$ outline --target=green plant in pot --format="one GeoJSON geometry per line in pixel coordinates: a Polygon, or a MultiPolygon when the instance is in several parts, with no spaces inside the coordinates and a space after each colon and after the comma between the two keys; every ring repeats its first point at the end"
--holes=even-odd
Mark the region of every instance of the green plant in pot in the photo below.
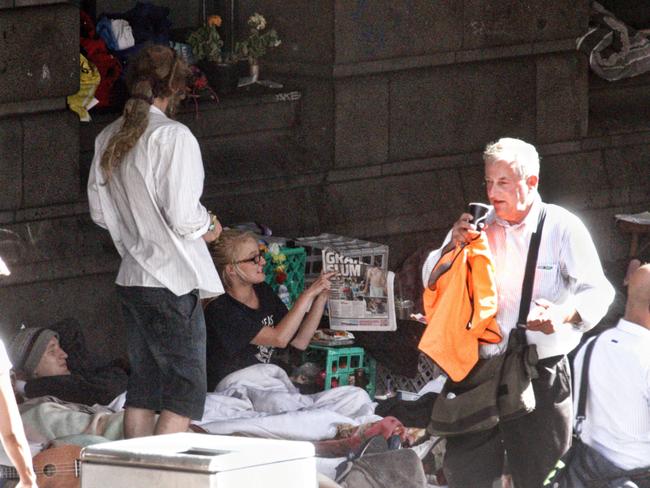
{"type": "Polygon", "coordinates": [[[187,39],[187,43],[191,46],[194,60],[197,65],[206,76],[210,85],[218,92],[224,94],[230,93],[237,88],[238,76],[236,60],[231,57],[224,57],[222,52],[223,42],[218,32],[218,28],[221,24],[221,17],[214,15],[209,17],[207,23],[199,27],[190,33],[187,39]]]}
{"type": "Polygon", "coordinates": [[[267,29],[267,22],[264,16],[258,13],[255,13],[248,18],[247,23],[249,27],[249,34],[247,38],[242,41],[236,43],[235,50],[237,56],[243,59],[248,59],[250,67],[250,76],[257,80],[259,73],[259,66],[258,61],[269,49],[274,48],[280,45],[281,41],[275,29],[267,29]]]}

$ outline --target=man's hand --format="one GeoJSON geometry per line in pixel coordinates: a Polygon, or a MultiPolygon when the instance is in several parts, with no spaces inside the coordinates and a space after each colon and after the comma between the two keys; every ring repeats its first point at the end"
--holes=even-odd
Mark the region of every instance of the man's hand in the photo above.
{"type": "Polygon", "coordinates": [[[455,245],[467,243],[476,238],[480,235],[480,232],[476,230],[476,226],[471,223],[472,215],[468,213],[463,213],[453,225],[451,237],[451,242],[455,245]]]}
{"type": "Polygon", "coordinates": [[[554,333],[559,326],[570,323],[577,319],[579,322],[579,316],[574,309],[568,314],[565,308],[552,303],[545,299],[538,299],[534,301],[534,307],[531,309],[527,318],[527,329],[533,331],[540,331],[547,335],[554,333]]]}
{"type": "Polygon", "coordinates": [[[205,242],[210,243],[217,240],[222,231],[222,226],[216,216],[212,216],[211,224],[214,224],[214,229],[207,232],[202,236],[205,242]]]}

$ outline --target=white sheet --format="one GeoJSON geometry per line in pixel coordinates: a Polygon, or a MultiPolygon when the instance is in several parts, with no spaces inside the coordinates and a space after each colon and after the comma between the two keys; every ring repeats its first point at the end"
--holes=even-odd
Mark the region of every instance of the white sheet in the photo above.
{"type": "MultiPolygon", "coordinates": [[[[215,392],[207,394],[203,419],[193,422],[212,434],[242,434],[261,437],[312,441],[334,439],[339,425],[355,425],[382,420],[374,412],[376,405],[370,398],[365,390],[352,386],[342,386],[311,395],[301,395],[282,369],[274,365],[258,364],[235,372],[225,378],[218,384],[215,392]]],[[[107,407],[114,412],[121,412],[125,398],[124,392],[107,407]]]]}
{"type": "Polygon", "coordinates": [[[207,395],[203,419],[195,423],[213,434],[232,434],[237,433],[263,437],[313,441],[331,439],[336,435],[337,427],[342,424],[357,425],[382,419],[373,413],[376,405],[370,398],[365,390],[352,386],[343,386],[310,395],[301,395],[282,369],[274,365],[258,364],[230,374],[218,384],[215,392],[207,395]]]}

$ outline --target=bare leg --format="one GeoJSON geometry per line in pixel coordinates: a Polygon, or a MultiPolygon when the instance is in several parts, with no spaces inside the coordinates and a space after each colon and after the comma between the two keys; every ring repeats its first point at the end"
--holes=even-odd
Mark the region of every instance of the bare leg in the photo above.
{"type": "Polygon", "coordinates": [[[168,410],[162,410],[155,426],[154,434],[156,435],[181,432],[185,432],[188,430],[190,423],[190,418],[179,415],[168,410]]]}
{"type": "Polygon", "coordinates": [[[154,411],[146,409],[131,407],[126,407],[124,417],[124,437],[128,439],[131,438],[148,436],[153,435],[154,431],[155,415],[154,411]]]}

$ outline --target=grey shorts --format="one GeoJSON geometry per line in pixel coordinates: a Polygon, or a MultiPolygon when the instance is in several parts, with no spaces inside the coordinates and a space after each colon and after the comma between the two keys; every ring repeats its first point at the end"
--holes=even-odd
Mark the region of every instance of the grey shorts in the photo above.
{"type": "Polygon", "coordinates": [[[167,410],[190,419],[200,419],[203,415],[206,392],[206,342],[205,321],[197,290],[178,297],[165,288],[137,287],[125,287],[117,285],[117,291],[122,305],[127,333],[129,358],[131,370],[127,390],[125,406],[158,411],[167,410]]]}

